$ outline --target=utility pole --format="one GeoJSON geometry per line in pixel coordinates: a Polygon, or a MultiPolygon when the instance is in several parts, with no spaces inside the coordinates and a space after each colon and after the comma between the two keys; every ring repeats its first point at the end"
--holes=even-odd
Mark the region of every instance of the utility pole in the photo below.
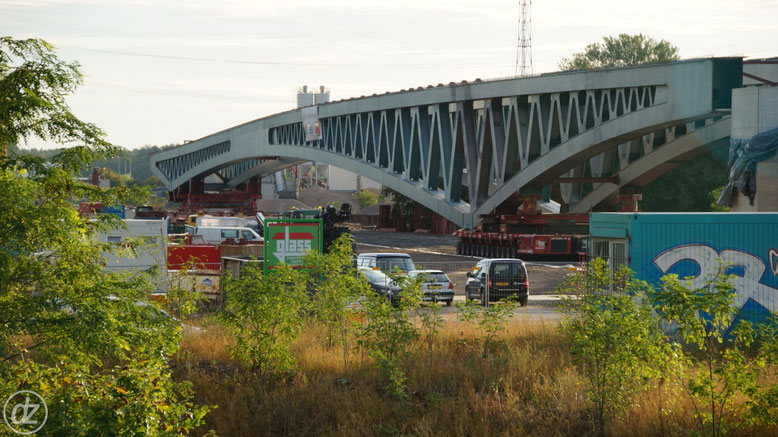
{"type": "Polygon", "coordinates": [[[533,74],[532,63],[531,40],[531,8],[532,0],[520,0],[519,5],[519,20],[518,24],[519,30],[516,61],[515,75],[521,77],[528,76],[533,74]]]}

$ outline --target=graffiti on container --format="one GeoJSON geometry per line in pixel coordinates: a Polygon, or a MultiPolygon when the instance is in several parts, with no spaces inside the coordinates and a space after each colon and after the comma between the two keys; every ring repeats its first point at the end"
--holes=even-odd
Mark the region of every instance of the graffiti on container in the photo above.
{"type": "Polygon", "coordinates": [[[778,276],[778,251],[775,251],[777,250],[771,248],[769,251],[769,262],[771,270],[773,274],[778,276]]]}
{"type": "MultiPolygon", "coordinates": [[[[736,303],[741,309],[750,299],[764,308],[769,308],[769,302],[775,299],[778,294],[778,289],[760,282],[767,268],[763,259],[750,253],[738,250],[726,249],[719,252],[710,246],[702,244],[678,245],[666,251],[657,256],[653,261],[663,274],[669,273],[672,267],[683,261],[688,260],[696,263],[699,269],[698,273],[690,275],[693,288],[698,289],[702,288],[706,282],[717,275],[721,265],[726,265],[734,276],[732,283],[737,291],[736,303]]],[[[771,273],[775,276],[778,272],[778,252],[771,248],[768,255],[771,273]]]]}

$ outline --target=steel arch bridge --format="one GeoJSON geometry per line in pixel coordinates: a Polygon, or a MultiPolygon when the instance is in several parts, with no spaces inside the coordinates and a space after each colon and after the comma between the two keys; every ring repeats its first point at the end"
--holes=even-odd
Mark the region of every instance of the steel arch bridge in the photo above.
{"type": "Polygon", "coordinates": [[[571,212],[587,212],[625,187],[640,187],[688,159],[726,143],[729,135],[732,89],[742,86],[742,58],[710,58],[616,69],[554,73],[532,77],[455,83],[342,100],[317,106],[323,139],[306,143],[300,109],[281,113],[239,125],[180,146],[152,154],[151,169],[171,191],[192,179],[216,173],[231,187],[302,162],[317,161],[355,172],[402,193],[459,225],[470,227],[517,193],[535,193],[541,187],[554,183],[562,200],[571,212]]]}

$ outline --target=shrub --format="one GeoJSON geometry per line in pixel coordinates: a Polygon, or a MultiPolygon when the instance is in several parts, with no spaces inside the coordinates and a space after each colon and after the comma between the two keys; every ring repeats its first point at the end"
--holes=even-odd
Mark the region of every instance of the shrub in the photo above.
{"type": "Polygon", "coordinates": [[[740,320],[733,326],[739,310],[735,303],[736,293],[732,284],[732,276],[726,274],[727,266],[722,264],[715,276],[707,278],[704,286],[696,291],[690,280],[680,281],[677,275],[668,275],[662,278],[660,289],[652,295],[652,301],[665,320],[677,327],[676,335],[688,345],[691,351],[680,351],[685,362],[692,362],[697,355],[702,365],[693,367],[690,376],[686,373],[675,373],[676,377],[691,400],[701,433],[706,436],[717,436],[725,434],[734,426],[741,426],[739,422],[728,422],[728,418],[742,416],[745,425],[775,424],[775,414],[778,407],[778,389],[774,384],[764,387],[759,384],[763,369],[769,364],[776,362],[775,321],[761,328],[763,335],[756,354],[748,352],[757,339],[757,329],[748,321],[740,320]],[[734,398],[739,395],[747,399],[744,404],[734,402],[734,398]]]}
{"type": "Polygon", "coordinates": [[[231,355],[247,365],[257,375],[262,386],[266,386],[277,373],[293,368],[294,358],[290,350],[292,344],[298,336],[304,322],[303,313],[308,304],[305,275],[289,266],[282,266],[265,274],[261,266],[249,265],[243,270],[240,278],[227,280],[224,287],[226,297],[225,308],[219,315],[220,320],[236,339],[236,344],[230,347],[231,355]]]}
{"type": "Polygon", "coordinates": [[[663,363],[672,355],[669,346],[665,344],[657,319],[653,317],[651,307],[643,300],[648,284],[631,278],[631,272],[624,270],[617,273],[614,280],[605,262],[601,259],[596,259],[588,264],[586,271],[573,274],[561,288],[574,296],[563,299],[562,305],[568,312],[570,316],[561,326],[562,331],[568,336],[574,361],[580,368],[588,383],[586,393],[593,405],[595,422],[600,435],[604,435],[606,424],[613,418],[621,415],[637,393],[646,388],[649,380],[662,376],[663,363]]]}

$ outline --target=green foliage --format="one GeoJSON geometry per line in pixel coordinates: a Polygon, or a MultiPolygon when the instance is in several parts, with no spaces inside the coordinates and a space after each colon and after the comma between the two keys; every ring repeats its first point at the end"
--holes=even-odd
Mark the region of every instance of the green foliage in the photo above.
{"type": "Polygon", "coordinates": [[[642,189],[643,199],[640,205],[642,210],[652,212],[678,211],[699,212],[716,211],[720,209],[712,206],[713,199],[709,193],[719,187],[726,185],[728,176],[726,158],[721,154],[726,152],[726,148],[709,153],[682,164],[677,168],[650,183],[642,189]]]}
{"type": "Polygon", "coordinates": [[[727,212],[731,209],[726,206],[719,205],[718,201],[726,185],[722,185],[714,189],[709,193],[708,197],[710,201],[710,207],[711,211],[722,212],[727,212]]]}
{"type": "Polygon", "coordinates": [[[479,331],[480,335],[483,339],[483,356],[485,357],[489,355],[492,346],[499,333],[504,332],[507,319],[512,318],[519,303],[514,299],[504,299],[495,304],[491,304],[482,308],[473,301],[468,300],[456,304],[459,320],[473,325],[479,331]]]}
{"type": "Polygon", "coordinates": [[[410,224],[412,221],[415,207],[417,203],[409,198],[397,192],[386,187],[382,187],[382,195],[385,197],[391,197],[394,205],[394,209],[401,220],[410,224]]]}
{"type": "MultiPolygon", "coordinates": [[[[201,423],[209,408],[193,406],[189,400],[191,396],[190,383],[174,383],[167,367],[150,365],[144,358],[119,366],[111,366],[98,373],[89,373],[79,366],[63,360],[55,366],[47,366],[28,360],[19,363],[16,369],[18,380],[23,382],[25,388],[41,394],[47,402],[49,414],[41,434],[60,436],[144,436],[148,435],[163,436],[186,435],[201,423]]],[[[12,382],[7,385],[0,382],[0,393],[10,393],[18,389],[12,382]]]]}
{"type": "Polygon", "coordinates": [[[178,319],[183,320],[195,312],[198,308],[198,304],[208,299],[201,292],[197,290],[197,271],[202,268],[203,264],[198,258],[192,258],[181,266],[180,270],[168,275],[168,286],[166,296],[166,309],[178,319]]]}
{"type": "Polygon", "coordinates": [[[40,39],[15,40],[10,37],[0,37],[0,154],[11,147],[15,147],[32,137],[64,144],[72,143],[90,146],[101,149],[113,149],[105,139],[102,131],[95,125],[83,122],[73,115],[66,101],[66,96],[73,92],[82,82],[82,74],[78,63],[68,63],[58,59],[51,45],[40,39]]]}
{"type": "Polygon", "coordinates": [[[428,355],[431,365],[432,363],[432,357],[433,347],[443,324],[444,320],[441,314],[441,307],[436,302],[432,302],[421,306],[416,310],[416,315],[419,319],[421,323],[421,335],[427,345],[428,355]]]}
{"type": "Polygon", "coordinates": [[[103,168],[101,171],[101,176],[110,180],[112,186],[126,186],[136,182],[134,180],[129,174],[120,174],[114,171],[109,168],[103,168]]]}
{"type": "MultiPolygon", "coordinates": [[[[743,414],[744,424],[748,426],[757,426],[761,425],[778,426],[778,385],[761,383],[760,378],[749,378],[741,389],[747,398],[745,405],[746,409],[743,414]]],[[[773,381],[778,377],[778,373],[775,369],[778,364],[778,320],[773,314],[766,323],[757,328],[757,340],[759,344],[758,354],[752,364],[764,377],[764,369],[771,365],[773,370],[769,377],[773,381]]]]}
{"type": "Polygon", "coordinates": [[[375,193],[371,191],[367,190],[363,190],[358,193],[353,194],[353,196],[358,205],[362,208],[377,204],[379,203],[379,196],[375,193]]]}
{"type": "Polygon", "coordinates": [[[407,400],[407,378],[402,368],[402,363],[409,355],[410,351],[409,346],[418,339],[419,335],[418,331],[410,319],[409,314],[418,307],[421,300],[420,281],[403,278],[399,282],[404,287],[397,302],[398,308],[394,307],[388,298],[371,292],[363,298],[362,304],[366,321],[360,334],[359,343],[378,364],[382,369],[387,380],[386,388],[389,395],[398,400],[407,400]]]}
{"type": "MultiPolygon", "coordinates": [[[[714,152],[707,154],[685,163],[642,188],[643,200],[640,205],[641,210],[650,212],[681,211],[697,212],[720,211],[720,207],[714,206],[708,196],[711,191],[726,184],[728,175],[725,158],[714,152]]],[[[621,34],[616,37],[604,37],[602,43],[595,43],[587,45],[584,51],[562,60],[559,64],[560,70],[574,70],[598,68],[619,67],[649,63],[674,61],[679,59],[679,49],[663,39],[658,41],[640,34],[635,35],[621,34]]]]}
{"type": "Polygon", "coordinates": [[[349,372],[349,354],[353,347],[352,340],[359,329],[360,311],[355,304],[360,297],[371,293],[370,286],[361,279],[353,263],[352,235],[344,234],[334,241],[327,254],[312,252],[308,254],[305,260],[306,269],[310,270],[313,280],[313,309],[317,318],[326,328],[328,333],[327,338],[330,347],[337,342],[343,349],[344,371],[349,372]]]}
{"type": "Polygon", "coordinates": [[[735,304],[735,291],[731,282],[731,275],[726,274],[727,266],[721,265],[715,277],[707,278],[703,288],[695,290],[690,281],[680,281],[677,275],[668,275],[662,278],[661,288],[652,296],[653,303],[665,319],[677,327],[677,334],[692,350],[683,354],[685,360],[690,361],[696,356],[700,358],[701,366],[692,370],[691,375],[683,373],[676,375],[692,402],[701,433],[706,436],[717,436],[725,434],[738,423],[727,420],[742,414],[749,425],[775,423],[774,414],[778,405],[777,390],[775,385],[764,387],[759,385],[760,376],[767,363],[775,363],[776,338],[773,324],[763,328],[764,337],[758,352],[755,356],[748,352],[756,340],[756,329],[748,321],[740,320],[733,328],[732,323],[739,311],[735,304]],[[737,395],[745,397],[745,405],[732,402],[737,395]]]}
{"type": "MultiPolygon", "coordinates": [[[[40,40],[18,41],[0,37],[0,150],[32,137],[62,142],[79,142],[78,146],[60,150],[48,160],[24,154],[0,155],[0,270],[0,392],[7,393],[32,386],[48,403],[51,423],[42,432],[55,435],[62,429],[61,435],[156,435],[187,433],[200,424],[208,408],[192,406],[186,386],[171,382],[168,359],[178,348],[181,328],[152,305],[142,304],[152,287],[148,275],[111,273],[105,271],[103,253],[118,251],[116,246],[98,243],[96,232],[122,227],[122,222],[116,216],[79,217],[73,203],[79,200],[115,205],[141,201],[143,192],[126,186],[102,191],[77,179],[80,171],[92,162],[116,156],[121,150],[107,142],[99,129],[74,117],[64,99],[82,80],[78,65],[60,62],[49,45],[40,40]]],[[[138,248],[133,244],[121,250],[131,254],[138,248]]]]}
{"type": "Polygon", "coordinates": [[[679,49],[664,39],[659,41],[641,34],[634,35],[620,34],[616,36],[605,36],[602,43],[594,43],[587,45],[583,52],[577,53],[570,58],[563,59],[558,66],[562,71],[600,68],[619,67],[649,63],[667,62],[679,59],[679,49]]]}
{"type": "MultiPolygon", "coordinates": [[[[88,178],[93,168],[107,169],[117,174],[126,175],[131,176],[125,185],[131,186],[136,185],[143,185],[153,188],[163,185],[157,176],[152,174],[148,164],[151,154],[159,151],[178,146],[175,144],[171,144],[164,146],[147,146],[126,151],[111,158],[106,158],[95,160],[83,169],[81,175],[88,178]]],[[[26,148],[18,152],[48,159],[60,152],[63,149],[48,149],[26,148]]]]}
{"type": "Polygon", "coordinates": [[[255,371],[261,384],[265,386],[271,382],[274,376],[293,367],[294,358],[291,352],[291,346],[298,336],[304,321],[303,315],[309,304],[305,275],[289,266],[283,265],[265,275],[262,267],[250,265],[243,268],[240,279],[226,279],[223,289],[226,295],[225,309],[219,314],[219,320],[236,339],[236,344],[230,348],[231,355],[241,361],[255,371]]]}
{"type": "Polygon", "coordinates": [[[643,303],[648,284],[631,278],[631,272],[624,270],[612,275],[605,261],[598,258],[588,264],[585,272],[572,274],[561,287],[561,291],[572,296],[564,299],[562,305],[571,316],[561,325],[562,331],[568,336],[575,363],[579,365],[588,383],[586,394],[594,406],[596,424],[600,435],[604,435],[606,425],[612,419],[620,415],[639,391],[646,388],[651,379],[662,377],[663,371],[674,364],[672,360],[672,346],[665,344],[657,319],[652,316],[651,306],[643,303]]]}

